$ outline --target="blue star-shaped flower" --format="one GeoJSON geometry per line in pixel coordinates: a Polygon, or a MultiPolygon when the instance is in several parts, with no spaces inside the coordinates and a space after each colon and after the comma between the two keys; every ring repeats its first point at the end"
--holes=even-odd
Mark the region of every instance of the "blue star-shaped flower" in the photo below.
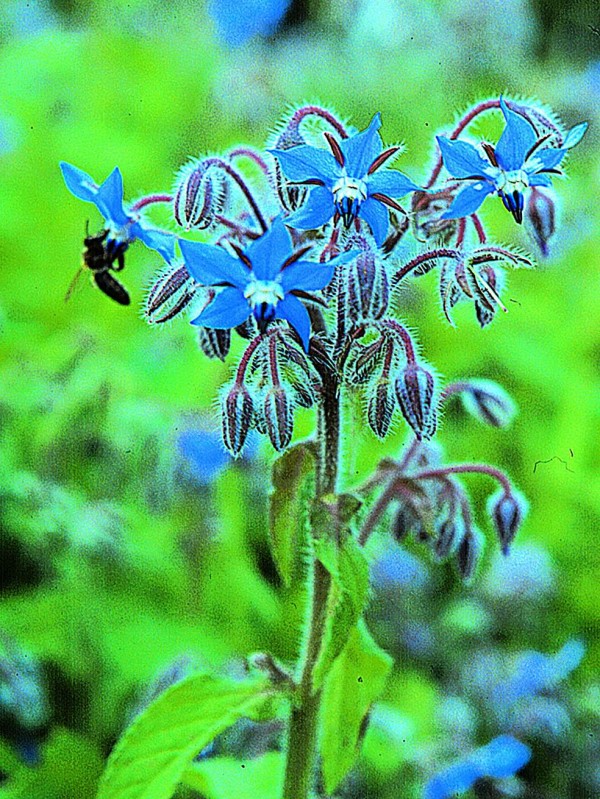
{"type": "Polygon", "coordinates": [[[469,790],[477,780],[485,777],[499,779],[510,777],[527,764],[531,757],[531,749],[511,735],[500,735],[486,745],[472,751],[433,776],[425,786],[424,796],[428,799],[450,799],[469,790]]]}
{"type": "Polygon", "coordinates": [[[159,252],[168,263],[174,258],[175,239],[173,235],[141,225],[138,214],[126,211],[123,204],[123,182],[120,170],[117,166],[101,185],[97,185],[89,175],[71,164],[61,161],[60,166],[66,186],[75,197],[94,204],[105,219],[108,232],[105,246],[108,252],[123,252],[129,244],[139,238],[146,246],[159,252]]]}
{"type": "Polygon", "coordinates": [[[465,141],[437,137],[445,167],[455,179],[475,181],[459,193],[448,210],[442,215],[442,219],[460,218],[475,213],[486,197],[496,192],[519,224],[523,221],[524,193],[528,187],[551,186],[551,174],[561,174],[557,167],[568,151],[580,142],[588,126],[585,122],[577,125],[568,132],[561,148],[541,147],[550,134],[540,137],[531,122],[521,114],[511,109],[501,96],[500,104],[506,123],[504,130],[495,148],[484,142],[482,146],[488,160],[484,159],[476,147],[465,141]]]}
{"type": "Polygon", "coordinates": [[[326,263],[316,263],[300,259],[308,251],[306,247],[294,252],[291,236],[279,216],[267,232],[243,250],[232,245],[236,251],[236,258],[220,247],[181,239],[180,244],[186,266],[191,276],[201,285],[222,287],[214,299],[191,324],[220,329],[235,328],[253,314],[262,331],[273,318],[287,320],[301,338],[304,348],[308,349],[310,322],[307,310],[298,298],[308,292],[324,288],[332,279],[335,265],[352,259],[357,253],[346,252],[326,263]]]}
{"type": "Polygon", "coordinates": [[[365,219],[379,247],[386,238],[389,221],[389,213],[386,206],[402,211],[401,207],[393,199],[421,189],[406,176],[394,169],[380,169],[384,163],[398,151],[399,147],[392,147],[384,151],[380,134],[381,118],[377,112],[366,130],[338,142],[331,133],[324,134],[332,152],[308,145],[300,145],[287,150],[270,150],[278,159],[285,176],[291,181],[314,186],[304,205],[285,220],[288,225],[301,229],[315,229],[322,226],[333,217],[336,224],[340,216],[346,228],[358,217],[365,219]]]}

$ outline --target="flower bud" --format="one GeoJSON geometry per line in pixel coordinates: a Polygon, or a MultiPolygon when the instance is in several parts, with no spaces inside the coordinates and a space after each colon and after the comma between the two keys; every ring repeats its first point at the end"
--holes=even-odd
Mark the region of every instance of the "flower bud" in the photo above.
{"type": "Polygon", "coordinates": [[[480,532],[470,527],[465,534],[458,548],[457,555],[457,564],[459,573],[462,579],[466,582],[470,581],[474,574],[480,559],[483,547],[483,539],[480,532]]]}
{"type": "Polygon", "coordinates": [[[549,253],[549,242],[555,232],[556,218],[555,200],[552,194],[537,187],[533,187],[529,194],[525,210],[525,220],[527,229],[531,237],[537,246],[542,256],[547,257],[549,253]]]}
{"type": "Polygon", "coordinates": [[[472,415],[484,423],[499,428],[509,426],[516,412],[516,406],[506,391],[499,385],[493,381],[483,380],[470,380],[461,393],[461,399],[466,410],[472,415]]]}
{"type": "Polygon", "coordinates": [[[393,386],[390,380],[382,376],[373,386],[369,394],[368,403],[368,422],[375,435],[382,439],[387,435],[392,419],[393,414],[395,407],[395,399],[393,386]]]}
{"type": "Polygon", "coordinates": [[[436,538],[433,545],[435,555],[441,560],[446,558],[455,551],[464,537],[465,531],[465,525],[463,515],[459,511],[448,515],[438,524],[436,524],[436,538]]]}
{"type": "MultiPolygon", "coordinates": [[[[282,206],[286,210],[292,212],[302,205],[307,195],[307,188],[301,185],[294,184],[286,179],[277,158],[274,158],[274,181],[276,191],[282,206]]],[[[307,144],[299,129],[299,123],[293,116],[282,129],[274,142],[274,149],[283,150],[288,150],[294,147],[307,144]]]]}
{"type": "Polygon", "coordinates": [[[286,389],[282,386],[275,386],[265,392],[263,403],[263,411],[268,435],[271,442],[276,451],[280,451],[286,448],[290,443],[293,430],[293,409],[286,389]]]}
{"type": "Polygon", "coordinates": [[[414,535],[416,538],[420,538],[421,531],[423,527],[423,520],[418,512],[414,503],[408,500],[402,500],[394,517],[392,525],[392,535],[399,544],[410,535],[414,535]]]}
{"type": "Polygon", "coordinates": [[[349,316],[354,321],[365,321],[381,318],[387,309],[389,298],[389,284],[386,270],[384,264],[377,258],[375,253],[364,238],[360,237],[357,241],[350,242],[360,248],[360,254],[348,266],[348,288],[349,316]]]}
{"type": "Polygon", "coordinates": [[[181,169],[177,179],[173,209],[175,219],[180,226],[188,230],[193,229],[206,229],[212,225],[216,217],[223,209],[226,199],[227,193],[225,180],[221,172],[212,165],[200,160],[193,160],[181,169]]]}
{"type": "Polygon", "coordinates": [[[146,298],[144,313],[146,320],[151,324],[159,324],[168,321],[184,310],[194,297],[197,290],[184,264],[170,265],[159,273],[158,277],[150,289],[146,298]]]}
{"type": "Polygon", "coordinates": [[[201,349],[208,358],[224,361],[230,349],[231,337],[231,331],[226,329],[217,329],[198,327],[198,342],[201,349]]]}
{"type": "Polygon", "coordinates": [[[414,362],[409,362],[402,372],[396,378],[395,386],[397,399],[405,419],[413,430],[418,440],[431,438],[435,431],[437,424],[436,404],[434,400],[434,379],[432,374],[421,366],[414,362]]]}
{"type": "Polygon", "coordinates": [[[510,545],[514,539],[526,513],[527,503],[523,496],[513,489],[513,493],[506,493],[502,490],[490,497],[488,504],[488,511],[492,518],[500,543],[503,554],[508,555],[510,545]]]}
{"type": "Polygon", "coordinates": [[[226,447],[235,457],[241,452],[245,442],[253,420],[253,405],[252,398],[247,388],[243,384],[235,383],[224,399],[223,406],[222,424],[223,440],[226,447]]]}

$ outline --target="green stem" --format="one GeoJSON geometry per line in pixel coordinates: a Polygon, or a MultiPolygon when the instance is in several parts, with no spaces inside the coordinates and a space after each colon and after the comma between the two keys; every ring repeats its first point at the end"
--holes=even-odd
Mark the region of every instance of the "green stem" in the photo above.
{"type": "MultiPolygon", "coordinates": [[[[315,560],[313,566],[312,607],[309,631],[296,702],[291,709],[283,799],[308,799],[312,794],[314,785],[318,721],[322,690],[313,693],[313,672],[320,650],[327,618],[327,603],[331,582],[330,574],[319,561],[315,560]]],[[[338,384],[332,380],[325,393],[319,426],[321,449],[317,479],[317,492],[319,496],[335,493],[338,473],[339,453],[340,418],[338,384]]]]}

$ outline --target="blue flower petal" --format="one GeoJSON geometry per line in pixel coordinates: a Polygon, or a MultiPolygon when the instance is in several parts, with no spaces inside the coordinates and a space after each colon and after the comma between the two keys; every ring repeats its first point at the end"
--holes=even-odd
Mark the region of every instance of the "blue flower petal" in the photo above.
{"type": "Polygon", "coordinates": [[[562,149],[571,149],[579,143],[583,137],[588,127],[588,122],[582,122],[570,129],[567,133],[563,142],[562,149]]]}
{"type": "Polygon", "coordinates": [[[243,14],[237,0],[211,0],[208,5],[209,11],[216,24],[218,35],[228,46],[233,47],[239,46],[258,35],[271,35],[275,30],[289,7],[291,0],[246,0],[243,7],[243,14]]]}
{"type": "Polygon", "coordinates": [[[180,433],[177,439],[178,450],[187,461],[189,471],[200,485],[210,485],[231,461],[232,457],[223,447],[220,435],[214,431],[204,430],[193,430],[189,429],[180,433]]]}
{"type": "Polygon", "coordinates": [[[381,115],[377,112],[366,130],[340,141],[340,147],[345,159],[346,172],[349,177],[362,178],[366,175],[370,166],[383,150],[383,144],[379,131],[381,124],[381,115]]]}
{"type": "Polygon", "coordinates": [[[468,186],[457,195],[449,208],[441,217],[443,219],[448,219],[464,217],[476,212],[486,197],[494,191],[494,186],[490,183],[481,181],[468,186]]]}
{"type": "Polygon", "coordinates": [[[79,199],[86,201],[95,203],[98,189],[98,186],[88,174],[67,162],[61,161],[60,166],[66,186],[73,195],[79,199]]]}
{"type": "Polygon", "coordinates": [[[335,264],[331,262],[325,263],[319,263],[299,260],[286,268],[281,275],[281,281],[282,287],[286,293],[295,290],[310,291],[322,289],[331,282],[335,269],[335,264]]]}
{"type": "Polygon", "coordinates": [[[387,169],[376,172],[367,178],[368,194],[381,193],[393,198],[402,197],[408,193],[414,191],[422,191],[421,187],[417,186],[412,180],[402,173],[396,170],[387,169]]]}
{"type": "Polygon", "coordinates": [[[121,173],[118,167],[115,168],[106,179],[98,188],[96,199],[94,201],[98,208],[108,221],[112,222],[115,226],[120,227],[126,224],[130,219],[123,207],[123,182],[121,173]]]}
{"type": "Polygon", "coordinates": [[[467,142],[458,140],[451,140],[445,137],[439,136],[437,138],[445,168],[453,177],[460,178],[467,178],[480,176],[485,177],[491,165],[481,156],[476,148],[471,144],[467,142]]]}
{"type": "Polygon", "coordinates": [[[305,351],[308,351],[310,334],[310,318],[307,310],[300,300],[294,296],[288,294],[285,299],[279,302],[276,307],[276,318],[287,320],[290,325],[294,328],[300,337],[305,351]]]}
{"type": "Polygon", "coordinates": [[[506,121],[506,125],[495,149],[496,158],[500,167],[507,171],[517,170],[522,167],[527,154],[538,138],[534,127],[526,118],[512,110],[507,106],[503,98],[500,98],[501,108],[506,121]]]}
{"type": "Polygon", "coordinates": [[[580,665],[582,659],[585,653],[585,645],[579,639],[573,639],[568,641],[554,657],[554,668],[555,670],[554,677],[556,681],[562,680],[580,665]]]}
{"type": "Polygon", "coordinates": [[[429,780],[425,787],[424,794],[425,799],[452,799],[456,796],[467,791],[481,775],[476,765],[467,760],[450,765],[429,780]]]}
{"type": "Polygon", "coordinates": [[[538,172],[555,168],[562,160],[567,153],[567,150],[560,148],[544,148],[534,153],[525,165],[526,172],[538,172]]]}
{"type": "Polygon", "coordinates": [[[531,187],[540,186],[548,187],[552,186],[552,179],[550,175],[546,174],[539,173],[535,173],[529,176],[529,184],[531,187]]]}
{"type": "Polygon", "coordinates": [[[247,285],[249,277],[249,270],[239,259],[232,256],[220,247],[198,242],[187,241],[181,238],[180,245],[186,267],[191,276],[202,285],[230,285],[242,289],[247,285]]]}
{"type": "Polygon", "coordinates": [[[530,761],[532,753],[530,748],[517,739],[510,735],[500,735],[485,746],[480,748],[473,753],[472,760],[480,768],[482,776],[497,778],[506,778],[512,776],[530,761]]]}
{"type": "Polygon", "coordinates": [[[332,192],[329,188],[318,186],[311,190],[303,206],[286,218],[285,223],[292,227],[304,230],[313,230],[319,228],[331,219],[334,213],[335,209],[332,192]]]}
{"type": "Polygon", "coordinates": [[[389,216],[387,208],[379,201],[371,197],[369,197],[360,205],[358,215],[367,222],[372,232],[378,247],[382,245],[387,235],[389,223],[389,216]]]}
{"type": "Polygon", "coordinates": [[[220,291],[206,308],[190,323],[199,326],[220,329],[229,329],[237,326],[246,320],[250,314],[250,307],[240,288],[227,286],[220,291]]]}
{"type": "Polygon", "coordinates": [[[306,145],[300,145],[287,150],[269,150],[278,160],[282,170],[287,179],[291,181],[301,182],[313,179],[321,180],[327,185],[332,186],[342,173],[341,168],[332,154],[324,149],[306,145]]]}
{"type": "Polygon", "coordinates": [[[293,253],[293,246],[291,236],[280,216],[273,221],[270,229],[248,247],[245,252],[251,263],[255,276],[260,280],[272,280],[279,274],[282,264],[293,253]]]}
{"type": "Polygon", "coordinates": [[[135,238],[141,240],[148,248],[158,251],[169,264],[173,260],[175,252],[175,235],[154,229],[144,227],[141,223],[137,222],[131,225],[129,232],[131,238],[135,238]]]}

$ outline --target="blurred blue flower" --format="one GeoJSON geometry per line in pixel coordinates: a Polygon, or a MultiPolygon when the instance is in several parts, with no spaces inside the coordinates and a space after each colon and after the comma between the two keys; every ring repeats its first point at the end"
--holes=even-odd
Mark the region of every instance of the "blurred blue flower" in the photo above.
{"type": "Polygon", "coordinates": [[[218,34],[225,44],[231,47],[239,46],[257,36],[269,36],[275,31],[291,4],[291,0],[246,0],[242,5],[236,0],[210,0],[208,8],[210,14],[215,22],[218,34]]]}
{"type": "Polygon", "coordinates": [[[540,598],[550,592],[553,586],[555,576],[553,564],[549,554],[543,547],[530,543],[513,548],[508,559],[499,552],[495,553],[488,571],[484,579],[484,586],[487,594],[496,599],[525,599],[540,598]]]}
{"type": "Polygon", "coordinates": [[[470,789],[479,778],[504,778],[512,776],[531,760],[531,752],[530,748],[511,735],[500,735],[485,746],[479,748],[449,766],[430,779],[425,787],[424,799],[449,799],[470,789]]]}
{"type": "Polygon", "coordinates": [[[558,683],[564,679],[580,664],[585,652],[585,646],[581,641],[574,639],[567,642],[555,656],[547,655],[533,650],[522,653],[516,661],[513,673],[509,678],[500,682],[494,687],[493,694],[494,700],[503,707],[507,707],[522,698],[534,696],[541,692],[552,688],[558,683]]]}
{"type": "Polygon", "coordinates": [[[442,136],[437,137],[445,167],[455,179],[473,181],[457,195],[449,209],[442,215],[443,219],[460,218],[476,212],[487,196],[496,192],[518,223],[523,222],[524,192],[530,187],[552,185],[551,174],[561,174],[557,167],[569,150],[580,142],[588,126],[586,122],[578,124],[567,133],[560,148],[542,147],[549,134],[539,137],[532,123],[523,115],[511,109],[501,96],[500,103],[506,124],[503,132],[495,148],[488,144],[482,144],[488,161],[482,157],[476,147],[466,141],[452,140],[442,136]]]}
{"type": "Polygon", "coordinates": [[[338,142],[331,134],[325,134],[332,152],[309,145],[299,145],[286,150],[270,150],[278,159],[284,174],[290,181],[313,186],[304,205],[286,219],[286,224],[301,229],[317,229],[333,218],[335,223],[341,218],[347,229],[358,216],[367,222],[379,247],[386,238],[389,221],[388,207],[403,210],[393,199],[421,189],[406,176],[394,169],[381,169],[382,165],[399,151],[399,147],[392,147],[384,151],[380,134],[381,118],[377,112],[366,130],[338,142]]]}
{"type": "Polygon", "coordinates": [[[374,586],[378,589],[391,589],[395,591],[401,587],[412,587],[421,588],[427,583],[429,576],[427,568],[420,560],[396,543],[387,544],[385,553],[373,563],[371,575],[374,586]]]}
{"type": "Polygon", "coordinates": [[[93,203],[104,217],[108,231],[106,245],[108,252],[124,251],[136,238],[143,241],[146,246],[159,252],[168,263],[174,258],[175,238],[172,234],[143,226],[138,214],[126,211],[123,204],[123,182],[120,170],[117,166],[102,184],[97,185],[89,175],[71,164],[59,162],[66,186],[73,195],[79,199],[93,203]]]}
{"type": "MultiPolygon", "coordinates": [[[[180,433],[177,439],[177,446],[180,453],[186,460],[188,468],[196,482],[202,485],[210,485],[219,475],[234,459],[224,448],[220,434],[211,430],[189,429],[180,433]]],[[[248,439],[244,452],[244,458],[251,458],[256,454],[257,446],[257,438],[251,435],[248,439]]]]}
{"type": "Polygon", "coordinates": [[[262,331],[272,319],[285,319],[295,329],[307,351],[310,333],[310,322],[308,312],[296,295],[305,296],[305,292],[322,289],[331,281],[336,264],[355,258],[355,252],[346,252],[326,263],[315,263],[301,259],[307,248],[294,252],[291,236],[279,216],[267,232],[250,244],[246,250],[237,250],[238,257],[234,257],[220,247],[197,242],[181,241],[181,248],[188,271],[199,284],[222,288],[211,302],[191,324],[219,329],[235,328],[253,314],[262,331]]]}

